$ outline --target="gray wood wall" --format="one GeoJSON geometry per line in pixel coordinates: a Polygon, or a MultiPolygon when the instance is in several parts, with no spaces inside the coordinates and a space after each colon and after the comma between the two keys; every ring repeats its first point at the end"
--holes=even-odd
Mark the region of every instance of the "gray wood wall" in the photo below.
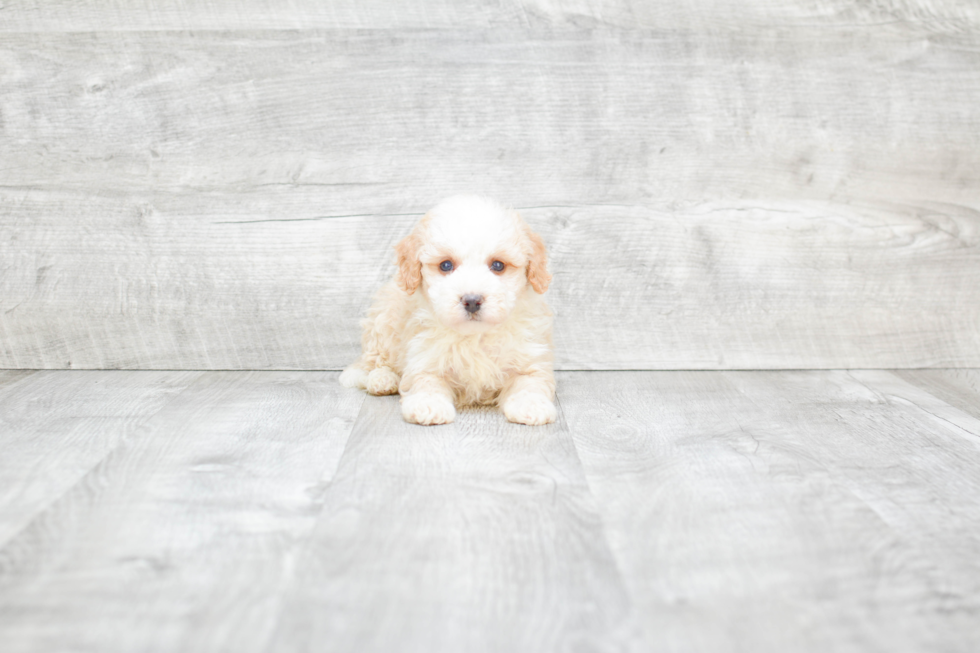
{"type": "Polygon", "coordinates": [[[393,268],[391,247],[429,206],[452,192],[482,191],[519,208],[548,242],[553,257],[558,364],[563,369],[684,369],[980,366],[980,3],[949,0],[632,2],[538,1],[289,2],[35,2],[7,0],[0,9],[0,368],[337,369],[353,359],[359,345],[358,317],[393,268]]]}

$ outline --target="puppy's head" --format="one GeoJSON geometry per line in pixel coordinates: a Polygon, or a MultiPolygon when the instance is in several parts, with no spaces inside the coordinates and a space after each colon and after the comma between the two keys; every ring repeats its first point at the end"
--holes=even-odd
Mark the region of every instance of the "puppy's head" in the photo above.
{"type": "Polygon", "coordinates": [[[441,323],[464,333],[479,333],[507,321],[520,295],[530,286],[535,292],[544,293],[550,282],[544,244],[515,211],[505,209],[495,202],[477,196],[457,196],[444,201],[431,210],[396,247],[398,258],[398,283],[408,293],[423,292],[441,323]]]}

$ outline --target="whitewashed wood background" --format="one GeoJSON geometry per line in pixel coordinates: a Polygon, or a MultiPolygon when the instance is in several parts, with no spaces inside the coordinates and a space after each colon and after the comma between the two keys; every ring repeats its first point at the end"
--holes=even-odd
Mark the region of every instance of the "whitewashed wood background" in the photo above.
{"type": "Polygon", "coordinates": [[[980,3],[949,0],[711,0],[704,3],[572,0],[293,2],[1,1],[0,6],[0,368],[337,369],[357,355],[359,314],[392,268],[391,247],[417,217],[443,196],[460,191],[485,192],[520,209],[548,242],[553,256],[558,365],[563,369],[684,369],[980,366],[980,3]]]}

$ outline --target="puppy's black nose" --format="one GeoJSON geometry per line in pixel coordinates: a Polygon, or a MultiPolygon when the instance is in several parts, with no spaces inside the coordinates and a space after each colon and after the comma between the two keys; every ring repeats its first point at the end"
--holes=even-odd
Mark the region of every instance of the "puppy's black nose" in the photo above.
{"type": "Polygon", "coordinates": [[[462,296],[461,300],[466,311],[472,314],[479,311],[484,298],[480,295],[469,294],[462,296]]]}

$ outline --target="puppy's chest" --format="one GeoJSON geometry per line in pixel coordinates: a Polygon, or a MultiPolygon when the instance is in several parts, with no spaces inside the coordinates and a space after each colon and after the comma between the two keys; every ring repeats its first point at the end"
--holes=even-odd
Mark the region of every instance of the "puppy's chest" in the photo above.
{"type": "Polygon", "coordinates": [[[467,338],[451,341],[440,342],[430,352],[430,364],[434,371],[458,388],[465,388],[472,392],[479,390],[479,394],[491,394],[499,390],[506,381],[515,371],[515,345],[506,338],[485,338],[467,338]]]}

